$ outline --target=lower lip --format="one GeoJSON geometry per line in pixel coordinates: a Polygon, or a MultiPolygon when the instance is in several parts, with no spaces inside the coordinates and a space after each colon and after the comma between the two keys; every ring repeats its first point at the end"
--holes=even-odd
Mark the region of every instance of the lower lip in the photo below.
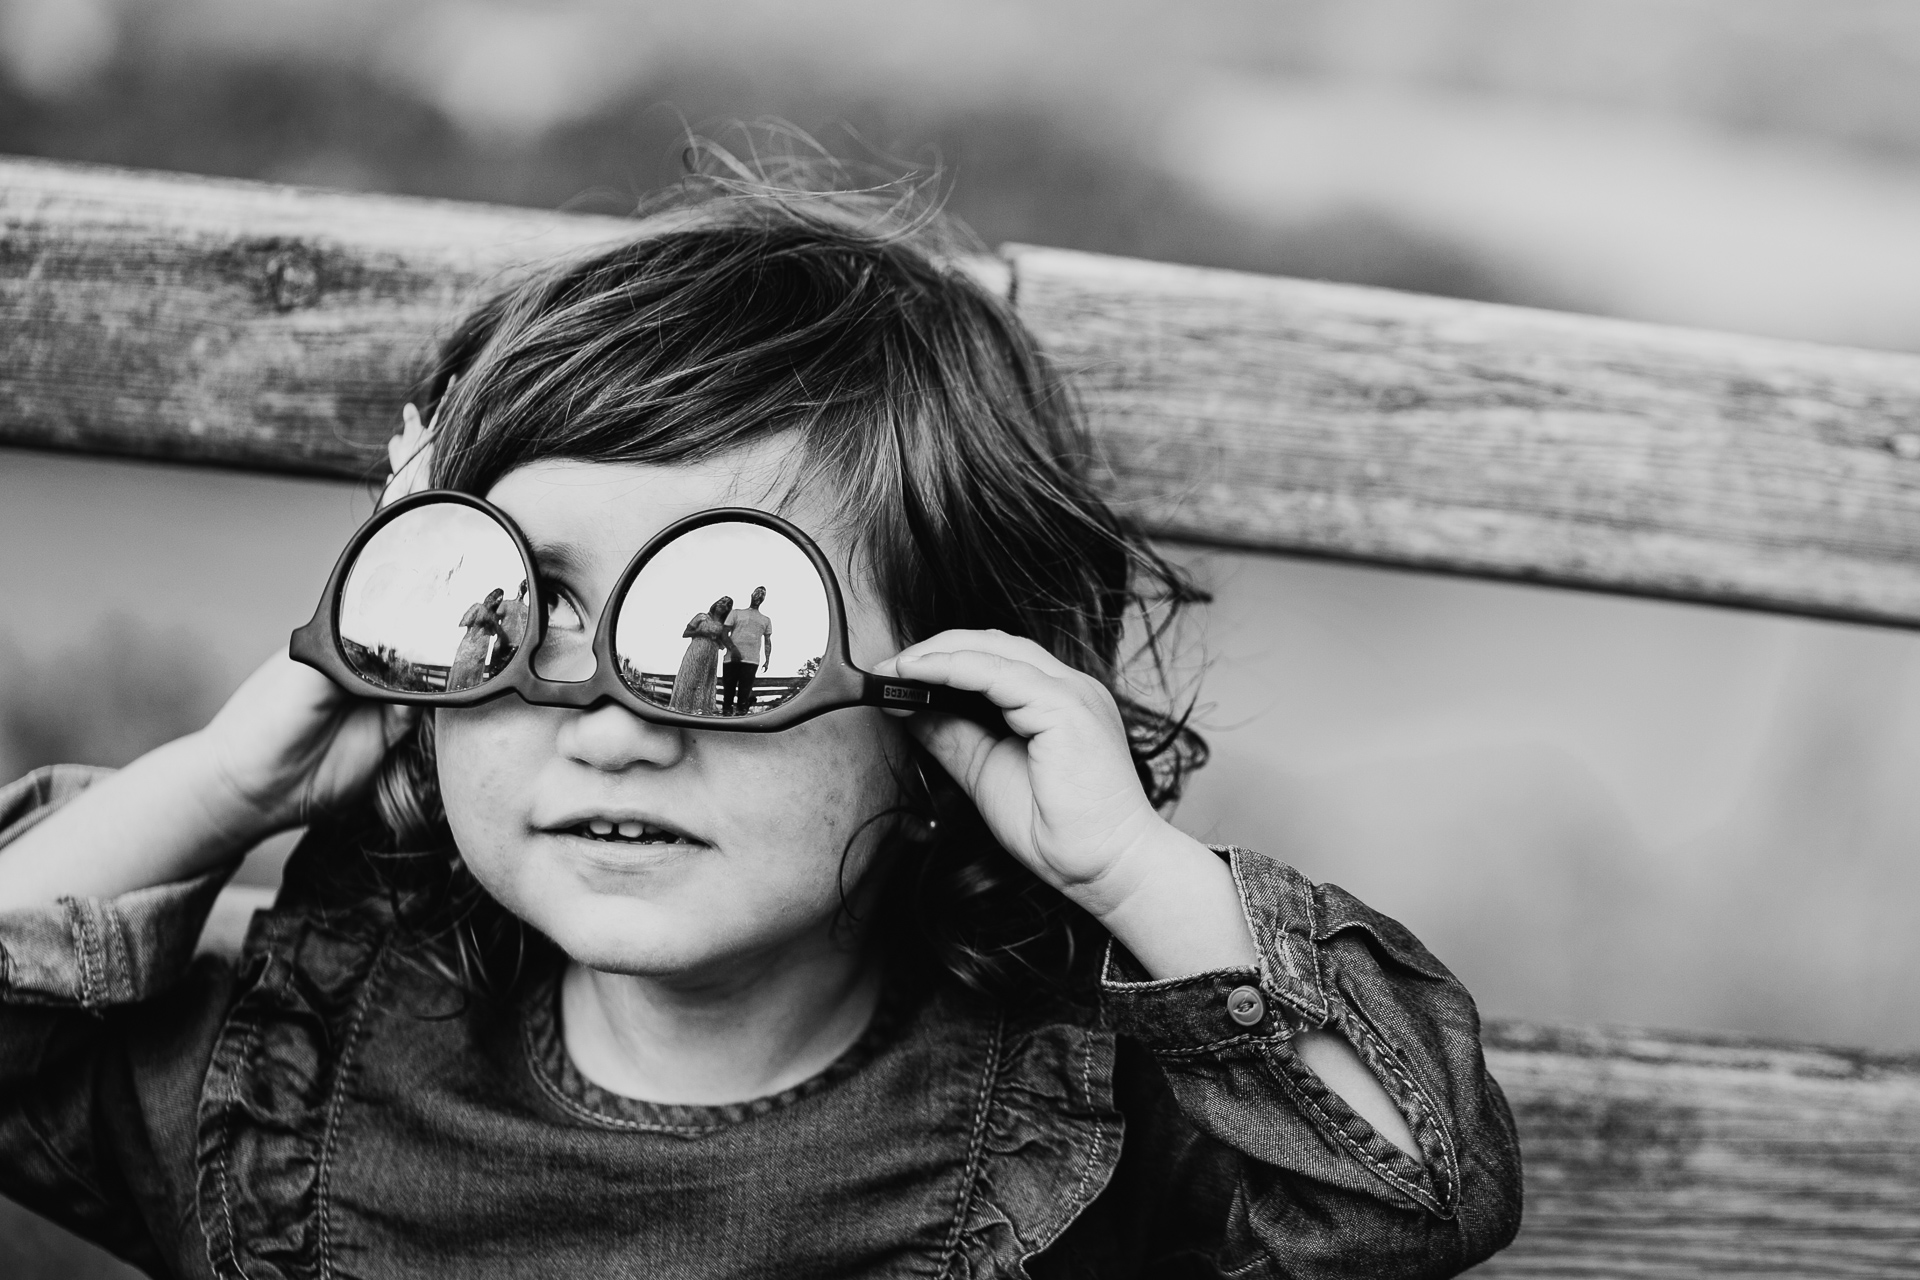
{"type": "Polygon", "coordinates": [[[665,842],[630,842],[596,839],[567,832],[549,832],[548,834],[561,841],[569,850],[598,862],[617,867],[628,867],[669,857],[680,857],[709,851],[710,846],[683,841],[665,842]]]}

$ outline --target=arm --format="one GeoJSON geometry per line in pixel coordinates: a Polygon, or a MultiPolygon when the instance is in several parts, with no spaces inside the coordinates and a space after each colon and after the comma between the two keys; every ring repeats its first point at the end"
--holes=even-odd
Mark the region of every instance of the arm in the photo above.
{"type": "Polygon", "coordinates": [[[45,907],[63,898],[107,900],[140,889],[188,880],[229,863],[268,835],[303,824],[314,814],[332,809],[364,789],[387,749],[412,721],[405,709],[350,699],[321,674],[279,654],[248,678],[207,728],[157,749],[77,795],[17,836],[0,862],[0,909],[45,907]]]}
{"type": "MultiPolygon", "coordinates": [[[[181,1253],[177,1235],[192,1219],[177,1191],[189,1187],[197,1084],[232,981],[228,967],[212,959],[191,963],[197,940],[228,867],[180,883],[160,885],[107,898],[68,898],[41,906],[0,909],[0,1153],[0,1193],[158,1275],[181,1253]]],[[[0,789],[0,870],[9,864],[17,842],[109,778],[105,770],[53,765],[0,789]]]]}
{"type": "Polygon", "coordinates": [[[1447,1222],[1465,1215],[1480,1226],[1452,1252],[1482,1256],[1501,1244],[1517,1222],[1517,1167],[1510,1121],[1481,1061],[1471,1002],[1449,976],[1445,985],[1376,959],[1360,939],[1380,916],[1324,928],[1355,914],[1281,864],[1238,853],[1231,864],[1168,825],[1146,801],[1132,766],[1123,725],[1107,689],[1031,643],[994,632],[948,632],[905,650],[890,666],[904,676],[982,692],[1004,711],[1012,735],[998,740],[970,721],[917,716],[915,734],[965,789],[1005,848],[1107,927],[1120,951],[1108,971],[1105,1000],[1118,1026],[1151,1049],[1191,1121],[1244,1158],[1240,1171],[1250,1197],[1284,1173],[1307,1174],[1330,1194],[1360,1201],[1370,1219],[1400,1221],[1413,1209],[1447,1222]],[[1236,999],[1253,1015],[1246,1024],[1227,1015],[1236,999]],[[1471,1167],[1481,1176],[1463,1186],[1458,1170],[1471,1167]]]}

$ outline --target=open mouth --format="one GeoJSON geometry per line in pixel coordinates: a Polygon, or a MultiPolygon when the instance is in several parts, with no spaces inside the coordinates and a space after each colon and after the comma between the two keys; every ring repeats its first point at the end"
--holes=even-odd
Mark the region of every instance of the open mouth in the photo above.
{"type": "Polygon", "coordinates": [[[637,821],[616,822],[605,819],[591,819],[563,829],[564,833],[599,842],[634,845],[661,845],[672,844],[705,845],[701,841],[673,828],[637,821]]]}

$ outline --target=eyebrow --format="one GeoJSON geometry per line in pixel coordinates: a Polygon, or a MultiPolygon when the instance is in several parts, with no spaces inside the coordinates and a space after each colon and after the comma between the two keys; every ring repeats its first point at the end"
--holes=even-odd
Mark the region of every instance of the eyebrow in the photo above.
{"type": "Polygon", "coordinates": [[[534,555],[535,569],[543,576],[572,573],[577,575],[586,564],[588,558],[580,545],[570,541],[549,542],[529,540],[529,544],[534,555]]]}

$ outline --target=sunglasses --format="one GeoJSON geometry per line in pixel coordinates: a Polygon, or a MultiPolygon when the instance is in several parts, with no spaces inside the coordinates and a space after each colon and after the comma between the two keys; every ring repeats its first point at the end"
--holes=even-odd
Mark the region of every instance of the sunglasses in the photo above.
{"type": "Polygon", "coordinates": [[[291,635],[290,656],[321,671],[353,695],[394,703],[463,707],[513,693],[532,705],[587,709],[611,701],[652,723],[690,728],[767,732],[786,729],[833,709],[858,706],[947,712],[993,726],[1005,724],[996,708],[979,694],[864,672],[850,659],[842,592],[828,560],[805,533],[777,515],[746,508],[709,509],[676,521],[642,546],[622,573],[592,634],[552,616],[559,599],[540,579],[526,536],[504,512],[480,498],[446,489],[414,494],[377,512],[355,535],[336,564],[313,619],[291,635]]]}

